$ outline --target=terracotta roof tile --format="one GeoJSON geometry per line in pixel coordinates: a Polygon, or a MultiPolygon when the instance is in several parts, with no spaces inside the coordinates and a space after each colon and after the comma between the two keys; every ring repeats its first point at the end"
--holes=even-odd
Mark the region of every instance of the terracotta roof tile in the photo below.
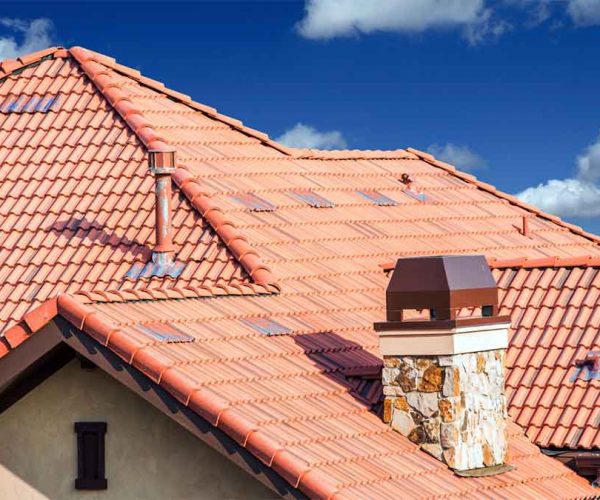
{"type": "Polygon", "coordinates": [[[585,381],[577,372],[576,361],[583,359],[588,352],[600,350],[600,315],[594,316],[586,302],[597,307],[600,288],[600,280],[595,261],[591,260],[567,261],[558,260],[554,264],[567,266],[570,262],[583,263],[586,267],[573,267],[547,268],[542,279],[537,278],[539,271],[530,267],[504,267],[501,262],[494,274],[501,288],[501,296],[518,294],[520,298],[514,299],[527,312],[523,315],[512,314],[511,344],[507,356],[507,365],[510,372],[507,382],[509,393],[509,411],[539,446],[556,446],[562,448],[600,448],[600,434],[579,432],[587,429],[591,410],[598,407],[600,400],[600,381],[596,379],[585,381]],[[531,281],[536,281],[536,291],[545,295],[542,303],[525,286],[531,281]],[[539,390],[545,388],[543,396],[539,398],[539,390]],[[518,375],[521,370],[525,370],[526,376],[518,375]],[[538,330],[531,328],[532,323],[537,324],[538,330]],[[543,331],[542,337],[536,337],[538,331],[543,331]],[[542,370],[529,371],[542,365],[542,370]],[[535,430],[543,428],[542,432],[535,430]]]}
{"type": "MultiPolygon", "coordinates": [[[[542,456],[511,423],[511,458],[517,470],[495,477],[463,480],[383,424],[376,413],[381,387],[374,383],[367,397],[356,392],[361,373],[375,374],[381,365],[372,323],[383,318],[386,278],[379,265],[404,255],[430,255],[444,253],[484,253],[491,259],[513,259],[511,267],[494,260],[497,275],[516,324],[509,359],[515,363],[506,380],[520,411],[514,416],[549,443],[553,436],[545,414],[535,412],[550,400],[565,400],[565,420],[575,423],[561,437],[592,417],[589,413],[579,415],[568,394],[546,395],[543,387],[567,388],[577,337],[556,346],[552,338],[564,320],[586,322],[582,339],[597,316],[593,293],[576,293],[582,287],[594,290],[596,277],[588,271],[600,256],[597,238],[504,194],[417,150],[318,152],[285,148],[258,132],[101,55],[77,47],[68,52],[60,48],[30,59],[34,65],[15,75],[25,62],[3,63],[0,98],[44,92],[60,95],[59,106],[43,113],[0,113],[0,197],[0,233],[10,247],[0,249],[0,329],[4,330],[0,354],[28,338],[48,320],[37,306],[67,290],[58,300],[57,311],[163,385],[171,393],[243,445],[311,497],[366,498],[380,494],[488,496],[582,496],[589,493],[584,481],[555,461],[542,456]],[[181,166],[174,177],[174,241],[184,269],[178,278],[127,279],[131,265],[148,261],[153,243],[153,181],[147,173],[146,146],[175,146],[181,166]],[[264,336],[243,321],[254,318],[270,319],[293,331],[292,335],[264,336]],[[144,330],[169,326],[194,339],[190,343],[162,344],[144,330]],[[277,208],[268,212],[251,211],[231,198],[250,194],[258,196],[277,208]],[[292,196],[300,188],[331,201],[333,208],[317,209],[292,196]],[[548,271],[568,259],[585,270],[568,282],[573,296],[560,295],[572,272],[548,271]],[[356,192],[377,191],[396,201],[396,206],[377,206],[356,192]],[[406,194],[402,174],[413,176],[415,190],[427,195],[424,203],[406,194]],[[523,237],[518,228],[524,214],[530,217],[530,237],[523,237]],[[575,300],[588,303],[589,316],[566,306],[575,300]],[[530,333],[549,351],[540,355],[530,333]],[[572,255],[592,256],[575,262],[572,255]]],[[[586,394],[577,399],[589,409],[594,396],[586,394]]],[[[586,442],[597,438],[591,431],[580,434],[586,442]]],[[[572,387],[585,390],[580,379],[572,387]]]]}
{"type": "MultiPolygon", "coordinates": [[[[452,494],[473,495],[504,494],[518,489],[524,495],[540,495],[550,498],[557,487],[563,488],[560,497],[585,494],[584,482],[557,462],[540,454],[511,423],[510,460],[517,469],[501,476],[469,480],[457,478],[440,463],[419,451],[417,447],[382,423],[368,402],[354,392],[343,371],[365,358],[380,365],[379,357],[365,349],[364,338],[377,339],[369,329],[349,335],[337,327],[331,327],[327,333],[295,333],[278,337],[266,337],[241,324],[241,310],[254,303],[264,310],[275,310],[282,296],[265,296],[251,299],[227,297],[218,300],[222,318],[228,309],[231,319],[219,319],[211,306],[198,298],[176,303],[155,302],[108,303],[87,309],[67,297],[59,302],[58,310],[98,340],[111,346],[126,360],[143,370],[178,398],[217,425],[307,494],[325,498],[336,492],[343,497],[360,498],[362,494],[372,495],[380,491],[398,491],[399,484],[407,494],[421,499],[426,491],[441,497],[452,494]],[[148,344],[147,337],[140,338],[141,330],[170,323],[195,338],[193,344],[148,344]],[[306,479],[307,474],[320,478],[318,488],[306,479]],[[206,367],[218,364],[219,371],[211,371],[206,367]],[[125,338],[129,344],[118,347],[125,338]]],[[[315,315],[308,324],[314,332],[321,330],[322,316],[315,315]]],[[[529,420],[532,409],[525,409],[520,419],[529,420]]],[[[320,307],[331,308],[327,301],[316,299],[320,307]]]]}

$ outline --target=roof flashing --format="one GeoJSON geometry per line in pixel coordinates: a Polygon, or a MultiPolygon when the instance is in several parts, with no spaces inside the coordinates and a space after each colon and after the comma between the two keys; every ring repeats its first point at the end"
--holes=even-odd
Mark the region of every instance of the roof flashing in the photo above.
{"type": "Polygon", "coordinates": [[[172,343],[190,343],[194,341],[194,337],[188,334],[183,332],[171,324],[161,323],[156,324],[138,324],[135,328],[144,334],[160,342],[171,344],[172,343]]]}
{"type": "Polygon", "coordinates": [[[175,279],[182,273],[186,263],[175,261],[167,261],[157,260],[156,262],[152,261],[145,263],[139,262],[135,262],[128,271],[125,276],[126,278],[135,280],[156,277],[169,277],[175,279]]]}
{"type": "Polygon", "coordinates": [[[396,206],[397,202],[389,197],[377,191],[373,190],[366,190],[362,191],[357,191],[358,194],[368,201],[369,201],[376,205],[381,206],[396,206]]]}
{"type": "Polygon", "coordinates": [[[242,319],[241,322],[250,327],[256,331],[266,336],[275,336],[289,334],[292,332],[289,328],[271,319],[267,318],[253,318],[249,319],[242,319]]]}
{"type": "Polygon", "coordinates": [[[297,190],[292,192],[294,197],[304,202],[310,206],[316,208],[332,208],[336,205],[321,195],[311,190],[297,190]]]}
{"type": "Polygon", "coordinates": [[[410,188],[407,188],[402,192],[411,198],[423,203],[427,201],[427,195],[424,193],[416,191],[410,188]]]}
{"type": "Polygon", "coordinates": [[[38,96],[40,95],[24,96],[22,95],[16,98],[10,95],[0,107],[0,113],[5,114],[10,114],[15,113],[19,114],[26,113],[44,113],[57,110],[60,99],[58,95],[50,95],[38,96]]]}
{"type": "Polygon", "coordinates": [[[232,195],[232,199],[252,211],[259,212],[271,212],[276,210],[276,206],[252,193],[240,193],[233,196],[232,195]]]}

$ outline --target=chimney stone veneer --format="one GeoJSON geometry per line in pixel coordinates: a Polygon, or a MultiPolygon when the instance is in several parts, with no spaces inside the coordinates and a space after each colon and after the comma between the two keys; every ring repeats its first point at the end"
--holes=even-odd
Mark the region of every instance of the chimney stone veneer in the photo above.
{"type": "Polygon", "coordinates": [[[508,317],[497,317],[497,288],[484,256],[451,256],[399,259],[387,290],[387,322],[376,323],[384,364],[382,375],[384,397],[384,421],[426,451],[458,472],[504,465],[507,453],[506,398],[504,392],[504,367],[509,325],[508,317]],[[429,310],[429,319],[408,320],[403,317],[408,309],[429,310]],[[478,313],[461,319],[458,313],[466,308],[478,313]]]}

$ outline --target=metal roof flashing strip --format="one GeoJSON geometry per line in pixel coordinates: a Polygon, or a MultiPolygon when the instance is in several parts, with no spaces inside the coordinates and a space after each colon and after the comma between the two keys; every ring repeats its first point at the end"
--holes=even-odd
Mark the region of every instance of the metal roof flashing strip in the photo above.
{"type": "Polygon", "coordinates": [[[172,325],[161,323],[156,324],[140,324],[136,326],[136,329],[149,336],[159,341],[167,343],[189,343],[194,341],[194,337],[181,331],[172,325]]]}
{"type": "Polygon", "coordinates": [[[242,319],[242,322],[256,331],[264,335],[268,336],[272,336],[283,335],[291,333],[290,329],[273,320],[266,318],[254,318],[250,319],[242,319]]]}
{"type": "Polygon", "coordinates": [[[317,208],[332,208],[336,205],[324,197],[323,196],[312,191],[295,191],[292,193],[294,197],[304,202],[312,207],[317,208]]]}
{"type": "Polygon", "coordinates": [[[34,95],[32,96],[21,96],[17,98],[11,97],[4,101],[2,105],[0,105],[0,113],[6,114],[17,113],[46,113],[52,110],[57,110],[59,102],[59,96],[55,95],[40,96],[34,95]]]}
{"type": "Polygon", "coordinates": [[[396,201],[384,195],[377,191],[357,191],[358,194],[368,201],[369,201],[376,205],[381,206],[393,206],[398,205],[396,201]]]}
{"type": "Polygon", "coordinates": [[[178,278],[184,270],[186,263],[174,261],[168,262],[162,262],[159,260],[145,263],[139,262],[134,263],[126,274],[126,278],[135,280],[156,277],[170,277],[174,279],[178,278]]]}
{"type": "Polygon", "coordinates": [[[247,208],[253,211],[259,212],[264,211],[274,211],[276,208],[276,206],[252,193],[241,193],[232,197],[232,199],[243,205],[247,208]]]}

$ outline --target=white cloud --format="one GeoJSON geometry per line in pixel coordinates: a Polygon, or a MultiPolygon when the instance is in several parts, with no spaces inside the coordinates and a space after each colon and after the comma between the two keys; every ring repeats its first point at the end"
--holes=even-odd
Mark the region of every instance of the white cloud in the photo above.
{"type": "Polygon", "coordinates": [[[562,216],[569,216],[590,217],[600,215],[600,189],[592,183],[585,181],[571,178],[571,179],[558,180],[554,179],[549,181],[527,189],[517,195],[518,198],[541,209],[554,214],[562,216]]]}
{"type": "Polygon", "coordinates": [[[593,182],[600,180],[600,135],[596,142],[589,146],[582,155],[578,156],[577,161],[577,174],[578,178],[593,182]]]}
{"type": "Polygon", "coordinates": [[[544,210],[560,216],[593,217],[600,215],[600,187],[597,183],[600,179],[600,136],[597,141],[588,147],[582,154],[577,157],[577,168],[575,177],[559,180],[553,179],[534,187],[530,187],[517,194],[517,197],[528,203],[535,205],[544,210]]]}
{"type": "Polygon", "coordinates": [[[40,18],[29,21],[20,19],[0,18],[0,26],[9,29],[13,34],[11,35],[0,37],[0,60],[10,59],[46,48],[53,45],[52,36],[53,23],[48,19],[40,18]],[[16,34],[21,40],[17,40],[16,34]]]}
{"type": "Polygon", "coordinates": [[[575,25],[580,26],[587,26],[600,25],[600,0],[568,0],[568,5],[567,10],[575,25]]]}
{"type": "Polygon", "coordinates": [[[446,145],[433,144],[428,147],[427,151],[441,160],[451,164],[464,171],[472,170],[486,167],[486,161],[479,155],[466,146],[462,145],[458,145],[451,143],[444,144],[446,145]]]}
{"type": "Polygon", "coordinates": [[[306,38],[315,39],[328,39],[341,36],[350,36],[362,33],[366,34],[377,32],[419,33],[431,29],[462,27],[467,29],[465,35],[469,40],[480,41],[484,34],[495,35],[505,30],[506,23],[501,26],[492,21],[492,12],[485,8],[484,0],[306,0],[305,16],[297,26],[299,33],[306,38]]]}
{"type": "Polygon", "coordinates": [[[463,30],[463,35],[471,45],[477,45],[489,40],[495,40],[512,28],[511,24],[504,20],[500,19],[496,19],[493,15],[491,10],[486,9],[475,22],[470,23],[465,26],[463,30]]]}
{"type": "Polygon", "coordinates": [[[296,26],[299,33],[306,38],[319,40],[383,32],[414,34],[436,29],[457,29],[470,44],[478,44],[499,37],[516,26],[525,29],[533,28],[547,22],[549,30],[567,26],[564,20],[570,18],[574,27],[582,27],[600,25],[600,0],[396,0],[305,0],[305,13],[303,19],[296,26]]]}
{"type": "Polygon", "coordinates": [[[347,143],[340,131],[332,131],[320,132],[311,126],[300,123],[297,123],[294,127],[288,130],[275,140],[290,147],[322,149],[343,149],[347,147],[347,143]]]}

